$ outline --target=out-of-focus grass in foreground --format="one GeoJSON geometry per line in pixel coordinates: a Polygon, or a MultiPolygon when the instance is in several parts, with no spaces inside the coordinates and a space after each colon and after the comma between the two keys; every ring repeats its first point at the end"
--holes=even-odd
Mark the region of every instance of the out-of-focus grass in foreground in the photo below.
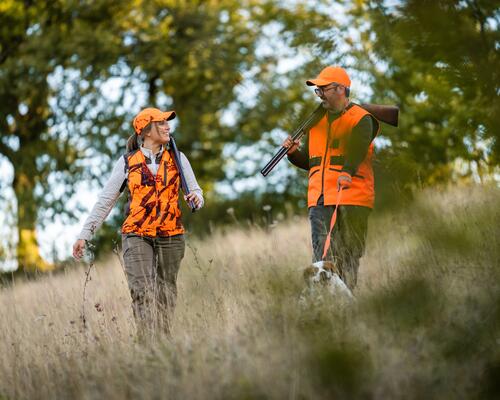
{"type": "Polygon", "coordinates": [[[305,219],[289,221],[268,232],[257,228],[218,233],[203,241],[190,240],[179,276],[179,296],[172,341],[162,338],[146,343],[136,342],[126,280],[116,257],[97,265],[87,286],[86,304],[87,328],[83,329],[81,321],[84,267],[4,288],[0,293],[0,398],[15,399],[59,398],[156,399],[220,399],[399,398],[411,399],[472,398],[483,399],[500,397],[500,216],[498,187],[468,187],[423,191],[405,211],[372,215],[366,256],[362,259],[356,305],[342,305],[326,297],[321,303],[300,308],[299,296],[303,287],[302,270],[310,261],[309,225],[305,219]]]}

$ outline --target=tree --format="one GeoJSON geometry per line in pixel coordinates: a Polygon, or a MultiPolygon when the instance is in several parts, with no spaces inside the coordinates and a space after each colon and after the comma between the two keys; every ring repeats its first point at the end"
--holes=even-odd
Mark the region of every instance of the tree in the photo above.
{"type": "Polygon", "coordinates": [[[396,2],[375,1],[359,2],[351,11],[352,20],[361,34],[359,43],[355,44],[353,53],[361,69],[370,72],[375,101],[398,103],[401,108],[401,124],[399,130],[387,130],[392,146],[384,151],[395,156],[404,157],[412,163],[421,180],[431,182],[452,179],[454,161],[463,160],[470,166],[475,166],[480,174],[498,164],[500,110],[500,55],[498,48],[500,41],[500,8],[497,1],[408,0],[396,2]]]}
{"type": "Polygon", "coordinates": [[[290,129],[309,108],[312,95],[304,95],[303,80],[312,64],[308,47],[317,43],[321,30],[335,25],[329,0],[307,5],[265,0],[209,0],[185,1],[164,0],[129,2],[90,1],[76,2],[69,0],[46,2],[12,0],[2,4],[1,24],[0,75],[0,127],[1,131],[0,152],[12,165],[15,171],[12,185],[16,194],[19,241],[17,249],[19,267],[25,270],[50,268],[39,256],[35,227],[57,214],[73,215],[65,206],[78,181],[105,177],[125,141],[124,131],[131,133],[130,122],[134,112],[144,106],[175,108],[179,114],[178,143],[180,148],[187,153],[205,190],[210,191],[216,181],[224,178],[222,151],[227,143],[257,141],[276,128],[290,129]],[[279,71],[280,57],[297,57],[302,50],[306,61],[286,76],[279,71]],[[119,95],[112,101],[103,92],[111,78],[119,78],[119,95]],[[257,102],[241,101],[246,84],[255,89],[257,102]],[[225,120],[230,110],[235,119],[230,124],[225,120]],[[92,168],[87,167],[90,159],[99,160],[92,168]],[[273,52],[258,50],[274,45],[273,52]],[[131,99],[132,107],[120,106],[131,99]]]}
{"type": "Polygon", "coordinates": [[[51,215],[60,211],[70,215],[72,211],[65,208],[64,204],[73,192],[73,183],[82,176],[82,168],[77,162],[83,155],[82,141],[90,137],[96,138],[95,133],[103,128],[98,125],[91,128],[78,122],[89,119],[88,108],[96,103],[99,93],[95,84],[98,79],[104,79],[108,74],[107,68],[116,62],[122,40],[117,30],[117,22],[124,13],[122,5],[101,1],[75,2],[62,0],[46,2],[10,0],[2,3],[0,18],[0,104],[0,153],[10,162],[14,169],[13,187],[17,203],[17,228],[18,232],[17,259],[20,270],[29,271],[50,269],[49,265],[40,256],[37,243],[36,228],[40,211],[44,209],[51,215]],[[54,190],[54,186],[63,189],[61,194],[54,190]]]}

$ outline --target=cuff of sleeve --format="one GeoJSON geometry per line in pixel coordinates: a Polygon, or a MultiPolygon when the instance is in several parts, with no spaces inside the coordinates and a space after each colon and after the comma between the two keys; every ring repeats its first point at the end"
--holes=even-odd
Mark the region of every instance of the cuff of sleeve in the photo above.
{"type": "Polygon", "coordinates": [[[204,199],[202,194],[197,192],[194,192],[196,196],[197,196],[200,201],[200,202],[199,206],[196,207],[196,211],[197,210],[201,209],[204,205],[204,199]]]}
{"type": "Polygon", "coordinates": [[[92,238],[92,233],[88,230],[82,230],[78,236],[78,239],[82,239],[88,241],[92,238]]]}

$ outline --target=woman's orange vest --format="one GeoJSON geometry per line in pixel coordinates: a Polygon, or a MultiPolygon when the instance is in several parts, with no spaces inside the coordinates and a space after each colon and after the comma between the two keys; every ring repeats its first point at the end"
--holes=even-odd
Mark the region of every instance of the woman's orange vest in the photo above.
{"type": "Polygon", "coordinates": [[[178,202],[178,198],[180,183],[179,173],[173,158],[167,150],[163,151],[156,178],[147,167],[144,154],[139,149],[125,155],[125,167],[128,171],[128,179],[129,199],[127,216],[122,226],[122,233],[126,234],[131,233],[143,236],[153,237],[160,236],[171,236],[184,233],[184,229],[180,219],[181,213],[178,202]]]}
{"type": "MultiPolygon", "coordinates": [[[[308,197],[308,207],[316,206],[319,198],[323,193],[324,199],[324,205],[335,205],[337,201],[337,179],[341,172],[344,162],[345,147],[352,130],[364,115],[370,115],[367,111],[352,103],[342,115],[329,124],[327,113],[309,132],[309,174],[308,197]]],[[[340,202],[341,205],[355,205],[373,208],[374,204],[374,179],[371,161],[373,153],[373,141],[369,147],[367,154],[352,179],[351,187],[343,190],[340,202]]]]}

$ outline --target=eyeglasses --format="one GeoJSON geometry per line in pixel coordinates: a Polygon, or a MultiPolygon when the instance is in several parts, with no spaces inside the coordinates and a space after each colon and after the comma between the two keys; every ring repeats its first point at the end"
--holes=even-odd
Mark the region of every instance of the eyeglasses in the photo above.
{"type": "Polygon", "coordinates": [[[343,87],[342,85],[336,84],[332,84],[331,86],[325,87],[318,87],[313,91],[319,96],[323,96],[325,92],[330,90],[333,89],[337,90],[339,87],[343,87]]]}

